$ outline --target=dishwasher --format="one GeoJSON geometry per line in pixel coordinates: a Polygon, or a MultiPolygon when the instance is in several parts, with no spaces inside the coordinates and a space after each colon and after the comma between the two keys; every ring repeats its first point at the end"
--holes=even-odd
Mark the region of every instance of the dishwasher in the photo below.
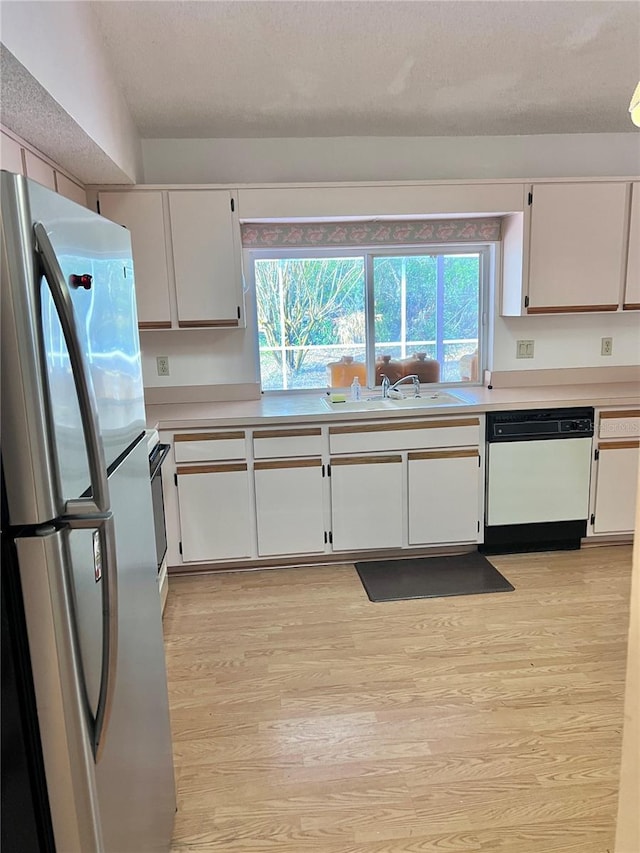
{"type": "Polygon", "coordinates": [[[550,409],[487,413],[487,473],[484,542],[480,549],[486,553],[503,553],[538,550],[577,549],[586,532],[588,514],[594,411],[591,407],[550,409]]]}

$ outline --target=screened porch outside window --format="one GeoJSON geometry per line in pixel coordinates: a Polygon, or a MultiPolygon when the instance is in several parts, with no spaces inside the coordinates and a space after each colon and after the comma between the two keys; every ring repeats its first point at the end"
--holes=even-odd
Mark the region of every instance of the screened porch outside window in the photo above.
{"type": "Polygon", "coordinates": [[[387,247],[382,250],[282,249],[252,252],[258,322],[261,381],[263,390],[323,389],[329,384],[329,366],[347,355],[366,366],[367,383],[371,388],[379,380],[381,359],[387,355],[395,364],[421,353],[439,363],[441,383],[469,381],[468,363],[472,356],[480,365],[482,344],[482,301],[488,266],[488,246],[465,245],[427,250],[387,247]]]}

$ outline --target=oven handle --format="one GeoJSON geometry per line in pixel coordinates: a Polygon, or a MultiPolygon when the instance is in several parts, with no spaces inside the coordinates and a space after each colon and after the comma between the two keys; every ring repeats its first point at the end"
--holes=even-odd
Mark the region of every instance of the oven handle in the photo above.
{"type": "Polygon", "coordinates": [[[151,482],[159,472],[162,465],[170,449],[170,444],[157,444],[150,457],[150,477],[151,482]]]}

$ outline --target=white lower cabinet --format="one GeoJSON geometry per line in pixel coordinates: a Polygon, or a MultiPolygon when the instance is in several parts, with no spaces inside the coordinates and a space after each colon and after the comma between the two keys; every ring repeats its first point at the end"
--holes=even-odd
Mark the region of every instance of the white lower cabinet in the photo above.
{"type": "Polygon", "coordinates": [[[255,463],[255,488],[258,552],[259,556],[307,554],[325,551],[325,532],[323,510],[323,478],[322,463],[320,459],[282,459],[255,463]]]}
{"type": "Polygon", "coordinates": [[[481,483],[480,479],[479,454],[477,449],[412,452],[408,454],[408,496],[409,545],[468,542],[476,542],[478,538],[478,527],[481,483]]]}
{"type": "Polygon", "coordinates": [[[593,532],[599,534],[632,533],[635,525],[635,514],[640,456],[640,439],[608,442],[600,444],[597,465],[595,496],[593,519],[593,532]]]}
{"type": "Polygon", "coordinates": [[[331,458],[331,506],[333,550],[364,550],[402,547],[403,535],[403,501],[402,497],[403,481],[403,464],[401,454],[379,456],[355,456],[331,458]]]}
{"type": "Polygon", "coordinates": [[[250,556],[252,536],[249,478],[246,462],[176,468],[183,561],[188,562],[205,562],[246,557],[250,556]]]}

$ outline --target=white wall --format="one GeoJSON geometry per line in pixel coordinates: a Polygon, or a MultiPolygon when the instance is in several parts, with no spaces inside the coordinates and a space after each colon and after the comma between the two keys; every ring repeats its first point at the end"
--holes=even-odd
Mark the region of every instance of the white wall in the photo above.
{"type": "Polygon", "coordinates": [[[140,180],[142,173],[142,157],[140,139],[124,99],[112,78],[94,13],[88,2],[2,2],[1,35],[2,43],[77,124],[132,181],[140,180]]]}
{"type": "Polygon", "coordinates": [[[494,323],[493,370],[498,371],[582,367],[598,367],[640,364],[640,319],[637,312],[613,313],[506,318],[496,317],[494,323]],[[516,343],[518,339],[534,340],[534,359],[516,359],[516,343]],[[604,358],[601,354],[601,337],[613,337],[613,354],[604,358]]]}
{"type": "Polygon", "coordinates": [[[477,137],[450,137],[409,138],[367,137],[268,139],[152,139],[142,140],[145,183],[242,183],[405,180],[624,176],[640,174],[640,133],[631,129],[629,133],[477,137]]]}
{"type": "Polygon", "coordinates": [[[241,383],[254,383],[258,381],[254,333],[247,329],[202,329],[198,330],[142,331],[141,338],[143,377],[145,387],[163,387],[201,385],[217,385],[241,383]],[[157,375],[156,358],[161,354],[169,357],[170,375],[164,378],[157,375]]]}

